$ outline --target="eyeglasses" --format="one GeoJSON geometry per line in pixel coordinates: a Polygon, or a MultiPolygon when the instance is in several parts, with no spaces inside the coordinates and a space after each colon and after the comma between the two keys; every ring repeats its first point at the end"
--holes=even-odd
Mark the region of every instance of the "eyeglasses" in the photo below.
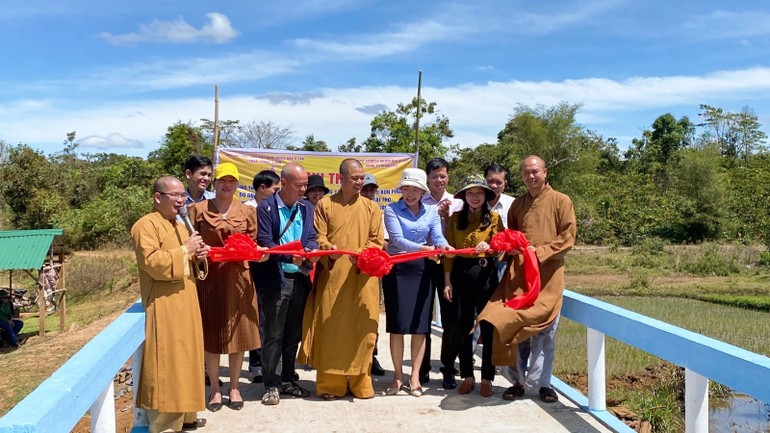
{"type": "Polygon", "coordinates": [[[157,192],[160,194],[168,196],[174,199],[187,199],[188,195],[187,193],[175,193],[161,192],[157,192]]]}

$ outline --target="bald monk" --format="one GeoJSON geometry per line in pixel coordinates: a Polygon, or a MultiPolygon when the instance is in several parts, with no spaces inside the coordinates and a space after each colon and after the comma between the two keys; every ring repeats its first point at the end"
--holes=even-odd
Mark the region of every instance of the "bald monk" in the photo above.
{"type": "Polygon", "coordinates": [[[208,248],[197,233],[190,233],[176,218],[179,208],[184,207],[187,196],[184,186],[177,178],[166,176],[157,179],[154,185],[153,202],[154,211],[138,220],[131,229],[139,273],[142,304],[146,312],[144,349],[136,401],[137,406],[147,410],[151,433],[197,428],[205,424],[205,419],[197,419],[197,412],[205,409],[203,341],[201,318],[192,264],[194,258],[205,259],[208,248]]]}
{"type": "Polygon", "coordinates": [[[576,235],[576,218],[571,200],[567,196],[552,189],[547,180],[547,169],[544,162],[540,157],[532,155],[525,158],[520,165],[520,174],[527,191],[513,202],[508,214],[508,229],[523,231],[530,243],[529,249],[535,252],[540,265],[541,283],[541,292],[534,306],[524,310],[514,310],[503,306],[503,302],[520,293],[526,286],[522,267],[523,259],[518,251],[509,260],[509,268],[500,286],[478,318],[490,322],[496,329],[497,342],[493,346],[494,350],[493,361],[495,365],[512,365],[510,372],[515,384],[504,392],[503,398],[510,400],[524,395],[525,385],[538,388],[541,400],[548,403],[556,402],[558,398],[550,383],[555,352],[554,340],[563,298],[564,282],[564,257],[574,244],[576,235]]]}
{"type": "MultiPolygon", "coordinates": [[[[317,369],[316,393],[322,398],[330,400],[345,396],[349,390],[356,398],[371,398],[374,394],[370,370],[379,318],[379,288],[378,279],[359,272],[352,257],[335,254],[321,259],[318,263],[314,291],[306,306],[304,324],[306,331],[299,360],[317,369]]],[[[360,162],[354,159],[345,159],[340,166],[341,187],[339,193],[321,198],[315,209],[314,221],[319,249],[360,251],[370,246],[381,250],[384,244],[382,224],[382,212],[376,203],[360,195],[365,176],[364,168],[360,162]]]]}

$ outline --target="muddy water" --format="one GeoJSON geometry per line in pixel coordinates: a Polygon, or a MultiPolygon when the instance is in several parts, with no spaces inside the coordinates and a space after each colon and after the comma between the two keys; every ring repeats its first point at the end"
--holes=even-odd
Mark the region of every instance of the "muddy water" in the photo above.
{"type": "Polygon", "coordinates": [[[770,405],[745,395],[737,395],[733,397],[725,400],[719,404],[714,404],[710,407],[709,424],[709,433],[770,433],[770,405]]]}

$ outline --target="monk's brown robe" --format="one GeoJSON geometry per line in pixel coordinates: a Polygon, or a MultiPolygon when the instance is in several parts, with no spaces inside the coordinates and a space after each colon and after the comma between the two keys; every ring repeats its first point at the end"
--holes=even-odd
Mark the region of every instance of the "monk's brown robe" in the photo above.
{"type": "Polygon", "coordinates": [[[523,232],[532,246],[536,247],[536,254],[540,265],[541,293],[533,306],[524,310],[516,310],[503,306],[504,302],[521,293],[526,287],[522,266],[523,256],[516,253],[509,261],[509,266],[497,290],[477,320],[486,320],[495,327],[495,339],[493,361],[494,365],[512,365],[516,358],[516,345],[546,328],[555,320],[561,311],[564,287],[564,257],[574,244],[576,235],[576,219],[572,203],[568,196],[558,192],[547,185],[537,197],[533,198],[528,192],[515,199],[508,213],[508,228],[523,232]]]}

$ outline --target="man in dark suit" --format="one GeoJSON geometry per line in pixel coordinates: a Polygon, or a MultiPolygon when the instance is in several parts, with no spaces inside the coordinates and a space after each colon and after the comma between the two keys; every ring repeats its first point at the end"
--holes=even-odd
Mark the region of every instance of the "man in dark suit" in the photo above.
{"type": "MultiPolygon", "coordinates": [[[[275,405],[279,403],[281,394],[303,398],[309,397],[310,393],[295,383],[295,360],[301,337],[303,314],[306,302],[311,286],[309,275],[310,263],[299,256],[272,254],[267,262],[257,264],[255,271],[257,287],[262,296],[265,334],[263,340],[262,357],[265,392],[261,402],[266,405],[275,405]],[[282,372],[277,374],[278,360],[282,358],[282,372]]],[[[257,208],[258,226],[257,240],[259,245],[269,248],[299,240],[304,250],[314,250],[318,248],[313,220],[314,206],[303,197],[307,188],[308,176],[303,166],[291,162],[284,166],[281,172],[281,190],[259,203],[257,208]]]]}

